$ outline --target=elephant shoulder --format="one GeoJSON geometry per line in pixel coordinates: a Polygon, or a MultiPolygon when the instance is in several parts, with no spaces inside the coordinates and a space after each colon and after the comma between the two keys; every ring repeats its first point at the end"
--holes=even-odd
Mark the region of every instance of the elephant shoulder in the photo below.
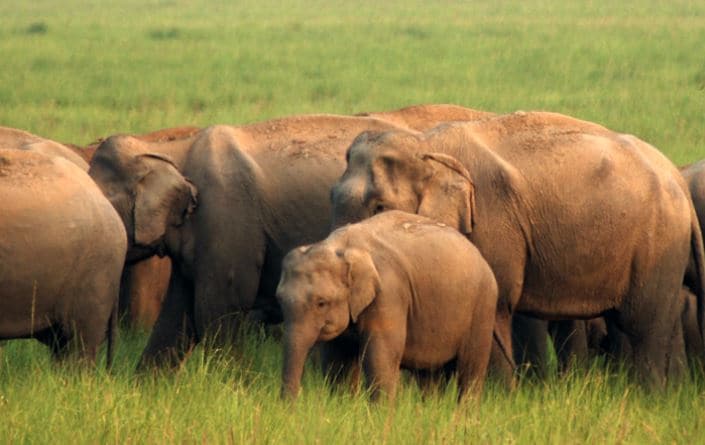
{"type": "Polygon", "coordinates": [[[248,187],[263,178],[263,172],[256,159],[252,137],[240,128],[226,125],[216,125],[206,128],[198,133],[189,152],[186,163],[186,174],[198,184],[199,180],[215,181],[225,186],[237,183],[248,187]]]}

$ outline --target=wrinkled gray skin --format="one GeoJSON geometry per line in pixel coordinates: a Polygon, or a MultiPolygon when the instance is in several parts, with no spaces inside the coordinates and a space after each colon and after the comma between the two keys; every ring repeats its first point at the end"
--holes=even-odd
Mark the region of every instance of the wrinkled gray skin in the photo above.
{"type": "MultiPolygon", "coordinates": [[[[612,339],[608,339],[605,319],[595,319],[587,321],[572,321],[550,322],[520,315],[514,317],[513,323],[515,351],[515,359],[540,377],[546,376],[548,359],[547,342],[549,335],[557,347],[560,367],[565,370],[572,360],[584,361],[586,357],[596,354],[606,354],[613,357],[619,349],[629,348],[623,334],[613,328],[612,339]],[[585,335],[585,323],[590,323],[589,327],[595,327],[593,336],[585,335]],[[561,338],[570,337],[569,341],[561,342],[561,338]],[[553,330],[548,326],[554,323],[553,330]]],[[[703,342],[698,333],[697,308],[696,296],[685,286],[681,291],[680,298],[683,306],[681,319],[687,358],[693,360],[702,360],[703,342]]],[[[688,185],[695,210],[699,220],[701,233],[705,226],[705,161],[701,161],[681,168],[681,172],[688,185]]],[[[686,283],[691,287],[697,287],[697,278],[690,269],[686,276],[686,283]]]]}
{"type": "Polygon", "coordinates": [[[635,369],[641,382],[650,386],[664,386],[667,375],[675,378],[683,369],[668,370],[667,354],[678,341],[675,335],[680,315],[679,294],[692,246],[698,277],[698,314],[703,313],[703,244],[687,186],[675,166],[657,150],[633,136],[618,134],[600,126],[553,113],[520,112],[472,122],[443,125],[420,136],[401,132],[360,134],[349,150],[347,169],[332,191],[336,225],[359,220],[390,208],[431,216],[467,234],[493,268],[500,289],[496,328],[502,338],[510,337],[510,320],[514,310],[545,319],[585,319],[603,315],[629,337],[631,352],[622,355],[635,369]]]}
{"type": "Polygon", "coordinates": [[[456,362],[460,398],[468,391],[481,392],[489,359],[497,298],[497,286],[491,270],[476,248],[455,230],[430,219],[402,212],[391,211],[337,230],[322,242],[292,250],[284,259],[283,272],[276,294],[284,315],[284,362],[282,394],[293,398],[298,394],[306,356],[316,342],[323,342],[324,369],[336,369],[339,364],[335,362],[339,344],[330,341],[343,334],[358,353],[351,361],[361,362],[374,399],[381,394],[394,398],[401,368],[436,370],[452,361],[456,362]]]}
{"type": "Polygon", "coordinates": [[[50,157],[32,150],[0,149],[0,201],[2,205],[0,248],[0,339],[34,338],[48,345],[58,360],[72,354],[83,361],[94,362],[100,345],[108,335],[108,366],[112,360],[120,276],[127,246],[125,230],[116,212],[87,174],[73,163],[59,156],[50,157]]]}
{"type": "MultiPolygon", "coordinates": [[[[330,210],[328,195],[331,186],[343,171],[345,150],[356,135],[365,130],[386,131],[400,128],[386,121],[370,117],[314,115],[279,119],[240,127],[216,126],[205,129],[188,138],[164,142],[148,142],[127,136],[112,136],[99,145],[91,162],[89,173],[120,214],[128,234],[128,264],[155,254],[170,256],[173,268],[168,291],[140,363],[140,367],[177,365],[194,344],[210,333],[218,345],[230,345],[231,333],[236,331],[240,314],[251,309],[261,320],[278,321],[281,317],[274,296],[284,254],[295,246],[320,240],[328,234],[330,210]]],[[[483,116],[481,112],[453,106],[432,105],[407,108],[396,112],[412,123],[419,114],[424,127],[453,118],[483,116]]]]}
{"type": "Polygon", "coordinates": [[[32,134],[21,130],[0,126],[0,148],[25,150],[43,154],[52,157],[61,157],[71,162],[84,171],[88,171],[88,165],[84,159],[67,146],[32,134]]]}

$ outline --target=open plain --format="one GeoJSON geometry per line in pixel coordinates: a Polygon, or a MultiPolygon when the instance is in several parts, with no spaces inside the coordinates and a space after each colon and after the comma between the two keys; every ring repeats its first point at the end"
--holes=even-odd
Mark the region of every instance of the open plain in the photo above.
{"type": "MultiPolygon", "coordinates": [[[[380,111],[421,103],[451,103],[488,111],[550,110],[592,121],[651,142],[679,166],[705,158],[705,58],[705,4],[690,1],[566,2],[547,0],[469,2],[298,0],[284,3],[266,0],[232,2],[170,0],[0,2],[0,125],[20,128],[53,140],[82,145],[115,133],[139,133],[182,125],[240,124],[293,114],[380,111]]],[[[215,357],[198,348],[178,373],[136,377],[133,370],[148,336],[122,329],[113,371],[90,371],[52,364],[46,348],[33,341],[9,341],[0,351],[0,443],[454,443],[702,443],[705,439],[705,378],[697,368],[690,380],[653,394],[630,382],[625,373],[596,361],[589,370],[576,369],[543,382],[523,382],[511,393],[490,384],[480,404],[455,405],[455,384],[426,399],[410,381],[403,385],[394,405],[371,405],[364,395],[329,391],[312,364],[305,377],[302,396],[293,405],[279,400],[281,345],[275,338],[253,328],[238,349],[215,357]]]]}

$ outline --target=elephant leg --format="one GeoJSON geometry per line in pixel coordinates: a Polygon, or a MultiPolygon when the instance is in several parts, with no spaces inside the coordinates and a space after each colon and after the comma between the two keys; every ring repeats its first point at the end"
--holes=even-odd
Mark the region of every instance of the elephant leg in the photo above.
{"type": "MultiPolygon", "coordinates": [[[[658,304],[652,303],[644,298],[628,298],[618,310],[617,318],[619,326],[628,338],[631,349],[631,367],[635,371],[640,382],[645,386],[661,388],[665,385],[668,372],[668,352],[672,345],[674,327],[680,314],[678,310],[679,306],[676,301],[678,288],[665,297],[658,300],[658,304]]],[[[648,288],[643,290],[641,295],[653,295],[648,288]]],[[[621,355],[624,359],[625,350],[621,350],[621,355]]]]}
{"type": "Polygon", "coordinates": [[[676,317],[673,328],[671,331],[670,346],[667,350],[667,379],[672,382],[681,380],[686,373],[687,361],[684,339],[683,326],[681,317],[676,317]]]}
{"type": "Polygon", "coordinates": [[[514,357],[516,362],[520,364],[523,375],[540,379],[546,378],[548,374],[548,322],[526,315],[515,313],[512,321],[513,337],[515,348],[514,357]]]}
{"type": "Polygon", "coordinates": [[[201,339],[206,339],[205,346],[219,350],[232,349],[236,344],[243,322],[247,314],[255,305],[258,296],[263,269],[268,251],[266,234],[257,230],[246,230],[228,225],[225,221],[219,220],[214,222],[203,242],[202,251],[208,254],[201,255],[200,261],[196,261],[196,270],[194,280],[194,319],[196,331],[201,339]],[[230,239],[222,239],[221,233],[232,234],[230,239]]]}
{"type": "Polygon", "coordinates": [[[507,389],[513,389],[515,385],[515,378],[516,364],[513,351],[512,319],[522,294],[526,261],[526,257],[517,252],[507,258],[505,247],[511,250],[510,245],[520,245],[523,241],[522,235],[517,233],[503,238],[506,244],[500,245],[492,244],[483,246],[477,245],[481,252],[489,252],[488,261],[494,273],[499,289],[492,346],[488,371],[488,376],[504,385],[507,389]],[[495,261],[489,261],[494,257],[495,261]]]}
{"type": "Polygon", "coordinates": [[[548,327],[553,343],[558,361],[559,372],[564,373],[574,366],[578,365],[585,366],[588,360],[588,350],[586,329],[584,320],[563,320],[559,321],[549,321],[548,327]]]}
{"type": "Polygon", "coordinates": [[[589,359],[593,359],[608,354],[608,341],[607,324],[604,317],[597,317],[585,321],[586,337],[589,359]]]}
{"type": "Polygon", "coordinates": [[[600,348],[599,352],[605,356],[607,363],[619,366],[629,366],[634,360],[632,347],[630,342],[630,338],[620,326],[618,314],[614,311],[609,311],[603,316],[605,332],[604,336],[599,344],[600,348]]]}
{"type": "Polygon", "coordinates": [[[153,367],[169,367],[174,368],[179,366],[184,358],[192,349],[198,340],[193,321],[193,287],[177,268],[173,268],[166,297],[161,310],[139,362],[137,370],[143,370],[153,367]]]}
{"type": "Polygon", "coordinates": [[[400,375],[400,366],[405,340],[404,336],[394,332],[376,332],[368,337],[362,348],[362,361],[367,384],[370,389],[372,401],[376,401],[384,396],[389,400],[394,400],[400,375]]]}
{"type": "Polygon", "coordinates": [[[703,352],[705,349],[700,333],[697,315],[697,300],[695,295],[689,291],[689,289],[684,287],[681,291],[680,296],[681,296],[682,312],[681,318],[684,341],[688,361],[699,367],[703,366],[703,352]]]}
{"type": "Polygon", "coordinates": [[[476,310],[473,316],[471,327],[462,340],[458,353],[457,360],[458,386],[458,402],[462,401],[467,394],[477,396],[481,395],[487,373],[493,341],[495,341],[494,324],[487,316],[488,310],[476,310]]]}

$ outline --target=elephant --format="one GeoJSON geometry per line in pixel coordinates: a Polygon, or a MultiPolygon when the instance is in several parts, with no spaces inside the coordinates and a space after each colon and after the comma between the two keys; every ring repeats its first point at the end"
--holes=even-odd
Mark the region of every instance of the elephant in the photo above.
{"type": "MultiPolygon", "coordinates": [[[[166,297],[138,366],[140,370],[178,366],[193,346],[208,335],[215,345],[231,345],[243,315],[264,322],[280,322],[281,314],[274,296],[284,254],[294,247],[323,239],[330,231],[329,190],[344,169],[346,149],[356,135],[365,130],[384,131],[403,128],[378,118],[328,115],[310,115],[277,119],[238,127],[219,125],[207,128],[187,138],[151,144],[129,136],[112,136],[101,143],[91,161],[89,173],[120,214],[128,235],[127,265],[153,255],[170,256],[172,271],[166,297]]],[[[442,123],[449,112],[457,118],[459,107],[446,105],[415,106],[437,120],[425,124],[442,123]]],[[[467,109],[468,118],[483,116],[483,112],[467,109]]]]}
{"type": "Polygon", "coordinates": [[[683,369],[667,370],[667,355],[680,314],[678,296],[692,249],[697,273],[696,292],[699,320],[703,320],[703,242],[687,186],[675,166],[659,150],[631,135],[616,133],[602,126],[555,113],[541,112],[517,112],[469,122],[443,124],[420,135],[403,131],[365,132],[358,136],[347,151],[347,168],[331,192],[335,226],[360,220],[391,208],[432,217],[465,233],[491,265],[500,288],[496,327],[500,338],[511,338],[511,318],[514,311],[549,320],[587,319],[602,315],[626,334],[632,347],[631,362],[639,380],[646,386],[664,387],[667,377],[677,378],[683,369]],[[437,153],[455,162],[437,162],[437,153]]]}
{"type": "MultiPolygon", "coordinates": [[[[295,398],[298,393],[306,357],[316,342],[324,342],[322,356],[329,358],[339,354],[340,345],[331,341],[342,335],[357,353],[353,360],[361,362],[374,400],[383,395],[394,398],[401,368],[433,370],[454,362],[458,374],[459,400],[469,391],[480,393],[486,374],[492,342],[497,296],[497,285],[490,267],[476,248],[458,231],[434,220],[400,211],[390,211],[336,230],[323,241],[294,249],[285,256],[276,296],[284,315],[284,363],[282,377],[282,396],[295,398]]],[[[323,368],[331,369],[335,363],[328,360],[323,368]]]]}
{"type": "MultiPolygon", "coordinates": [[[[610,340],[607,334],[607,323],[602,317],[586,321],[570,321],[550,322],[520,315],[514,317],[513,324],[515,345],[519,344],[519,348],[515,349],[515,359],[519,362],[526,360],[532,364],[531,368],[540,376],[545,376],[548,362],[547,341],[549,334],[554,343],[562,344],[556,335],[564,337],[570,335],[571,341],[558,350],[559,366],[564,370],[571,359],[584,360],[587,356],[604,355],[613,358],[616,350],[628,348],[622,334],[614,329],[610,340]],[[593,327],[592,335],[585,335],[585,323],[593,327]],[[559,325],[549,328],[550,323],[559,325]],[[587,354],[588,349],[594,353],[587,354]]],[[[697,333],[697,307],[696,298],[686,285],[681,290],[682,315],[681,320],[687,358],[698,360],[702,357],[703,342],[697,333]]],[[[705,227],[704,221],[705,215],[705,160],[679,168],[688,185],[695,210],[699,220],[701,233],[705,227]]],[[[686,275],[686,281],[690,278],[686,275]]]]}
{"type": "Polygon", "coordinates": [[[49,346],[55,358],[61,360],[71,356],[83,362],[95,362],[98,349],[107,336],[107,365],[112,363],[116,328],[119,281],[127,249],[127,239],[124,227],[116,211],[86,173],[74,163],[61,156],[43,154],[39,151],[12,148],[0,150],[0,200],[3,204],[0,222],[0,308],[0,339],[34,338],[49,346]]]}
{"type": "MultiPolygon", "coordinates": [[[[145,328],[151,328],[157,316],[168,285],[170,270],[170,263],[168,258],[159,258],[155,257],[126,268],[121,282],[120,313],[127,316],[130,325],[145,328]]],[[[61,143],[40,137],[21,130],[5,127],[0,127],[0,147],[18,149],[29,150],[51,156],[59,156],[72,162],[84,171],[88,171],[88,165],[96,148],[103,139],[94,142],[85,147],[67,143],[61,143]]],[[[186,138],[196,133],[200,129],[191,125],[159,130],[149,133],[133,136],[145,142],[158,142],[169,141],[186,138]]]]}
{"type": "MultiPolygon", "coordinates": [[[[154,256],[128,266],[124,268],[120,287],[119,312],[130,327],[146,330],[151,329],[158,315],[167,290],[171,269],[171,263],[169,258],[161,258],[154,256]]],[[[192,126],[182,126],[158,130],[148,133],[131,135],[144,142],[165,142],[188,138],[198,132],[201,128],[192,126]]],[[[81,155],[89,163],[96,149],[105,138],[100,138],[84,147],[70,144],[65,144],[81,155]]]]}
{"type": "Polygon", "coordinates": [[[0,148],[28,150],[35,152],[44,154],[51,157],[57,156],[65,159],[73,163],[84,171],[88,171],[88,164],[77,152],[75,148],[47,139],[43,138],[21,130],[5,127],[0,127],[0,148]]]}

